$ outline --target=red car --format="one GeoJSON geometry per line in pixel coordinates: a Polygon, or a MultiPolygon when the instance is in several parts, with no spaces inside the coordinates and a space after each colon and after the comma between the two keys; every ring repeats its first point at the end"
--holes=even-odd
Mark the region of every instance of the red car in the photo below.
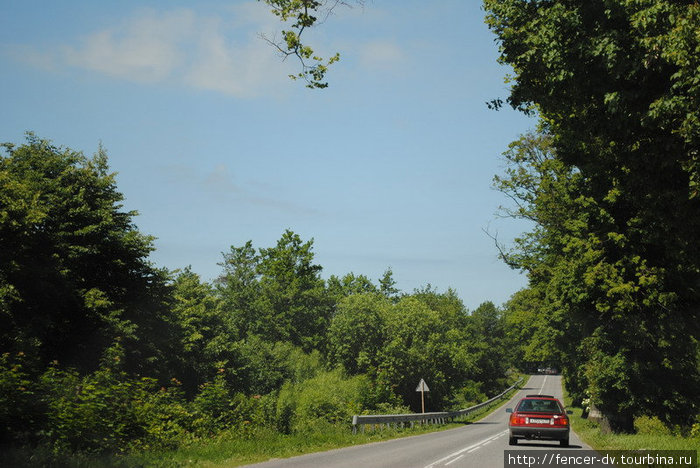
{"type": "Polygon", "coordinates": [[[507,408],[506,412],[511,413],[509,421],[509,445],[516,445],[518,439],[559,440],[561,446],[568,446],[570,429],[568,415],[572,411],[566,411],[560,401],[551,395],[528,395],[519,401],[515,409],[507,408]]]}

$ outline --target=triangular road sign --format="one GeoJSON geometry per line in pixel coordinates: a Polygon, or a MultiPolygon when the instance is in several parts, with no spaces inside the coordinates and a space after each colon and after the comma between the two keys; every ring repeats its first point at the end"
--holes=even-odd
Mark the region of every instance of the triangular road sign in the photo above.
{"type": "Polygon", "coordinates": [[[416,392],[428,392],[430,391],[424,379],[421,379],[416,389],[416,392]]]}

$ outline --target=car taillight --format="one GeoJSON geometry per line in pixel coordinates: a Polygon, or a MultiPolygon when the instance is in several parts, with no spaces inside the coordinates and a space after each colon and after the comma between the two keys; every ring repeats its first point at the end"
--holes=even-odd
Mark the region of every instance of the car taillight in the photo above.
{"type": "Polygon", "coordinates": [[[513,425],[525,425],[526,423],[526,418],[518,415],[514,413],[515,414],[511,414],[510,419],[510,424],[513,425]]]}
{"type": "Polygon", "coordinates": [[[566,417],[562,416],[554,416],[553,421],[554,425],[563,426],[567,426],[568,424],[568,420],[566,417]]]}

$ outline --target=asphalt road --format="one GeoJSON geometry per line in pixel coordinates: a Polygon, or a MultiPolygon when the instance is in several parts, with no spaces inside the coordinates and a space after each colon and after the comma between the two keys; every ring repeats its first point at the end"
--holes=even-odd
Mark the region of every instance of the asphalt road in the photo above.
{"type": "Polygon", "coordinates": [[[323,452],[286,459],[278,459],[249,466],[257,468],[305,468],[309,467],[340,468],[376,467],[380,468],[465,468],[504,467],[504,450],[552,450],[573,451],[591,448],[582,442],[572,430],[570,437],[570,448],[561,448],[558,441],[545,441],[519,442],[517,446],[508,446],[507,425],[508,415],[505,411],[505,407],[513,407],[518,400],[527,394],[550,394],[562,400],[561,376],[535,375],[530,377],[525,387],[515,394],[513,398],[488,416],[477,422],[455,429],[417,436],[323,452]]]}

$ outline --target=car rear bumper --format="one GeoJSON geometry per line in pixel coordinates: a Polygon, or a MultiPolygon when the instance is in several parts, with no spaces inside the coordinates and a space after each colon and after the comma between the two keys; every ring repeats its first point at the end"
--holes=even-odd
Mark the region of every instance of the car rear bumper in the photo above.
{"type": "Polygon", "coordinates": [[[513,438],[538,439],[547,440],[563,440],[568,439],[570,430],[568,427],[564,428],[526,427],[510,427],[510,437],[513,438]]]}

